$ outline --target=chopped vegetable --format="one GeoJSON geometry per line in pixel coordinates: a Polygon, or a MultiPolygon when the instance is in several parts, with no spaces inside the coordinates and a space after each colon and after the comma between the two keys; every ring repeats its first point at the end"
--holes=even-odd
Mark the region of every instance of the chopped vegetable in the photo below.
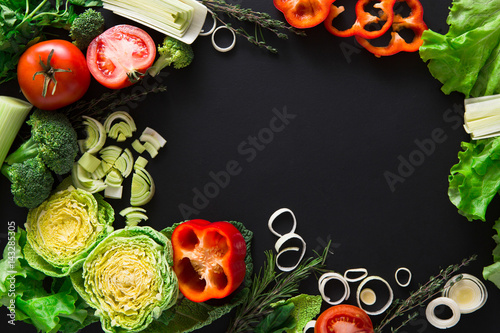
{"type": "Polygon", "coordinates": [[[327,272],[322,274],[318,280],[318,288],[321,295],[324,301],[331,305],[337,305],[343,302],[350,297],[350,288],[347,280],[341,274],[333,272],[327,272]],[[327,296],[325,291],[326,285],[330,280],[338,280],[343,285],[344,291],[341,297],[335,300],[333,300],[327,296]]]}
{"type": "Polygon", "coordinates": [[[139,156],[136,160],[134,164],[134,169],[138,167],[145,168],[147,166],[148,162],[148,160],[141,156],[139,156]]]}
{"type": "Polygon", "coordinates": [[[85,127],[87,138],[82,142],[81,149],[83,153],[87,152],[93,154],[97,153],[104,145],[106,141],[106,131],[104,127],[100,122],[93,118],[84,115],[82,116],[85,127]]]}
{"type": "Polygon", "coordinates": [[[324,21],[330,12],[330,6],[336,0],[274,0],[275,7],[284,14],[286,21],[292,26],[299,29],[310,28],[318,25],[324,21]]]}
{"type": "Polygon", "coordinates": [[[90,8],[81,13],[73,22],[71,26],[69,35],[72,39],[74,44],[80,49],[86,49],[92,40],[102,33],[104,29],[105,20],[101,13],[90,8]]]}
{"type": "Polygon", "coordinates": [[[103,148],[99,151],[100,157],[101,155],[102,160],[106,161],[111,167],[122,153],[123,149],[117,146],[113,145],[110,145],[103,148]]]}
{"type": "Polygon", "coordinates": [[[456,91],[463,93],[467,97],[477,97],[500,93],[500,57],[498,57],[498,50],[500,43],[500,21],[498,15],[491,15],[500,11],[500,2],[487,0],[454,0],[446,22],[450,27],[447,33],[443,35],[428,29],[423,35],[423,44],[420,49],[420,57],[427,63],[431,74],[443,84],[441,90],[446,94],[456,91]]]}
{"type": "Polygon", "coordinates": [[[130,138],[137,129],[136,125],[133,119],[128,112],[122,111],[115,111],[107,117],[104,123],[104,127],[110,138],[116,139],[120,142],[125,141],[126,138],[130,138]]]}
{"type": "Polygon", "coordinates": [[[454,300],[459,307],[462,314],[466,314],[474,312],[479,309],[485,304],[488,297],[488,292],[486,287],[482,281],[473,275],[462,273],[464,274],[457,275],[451,278],[446,284],[442,294],[444,297],[448,297],[454,300]]]}
{"type": "Polygon", "coordinates": [[[74,164],[71,175],[73,185],[77,188],[84,190],[91,193],[96,193],[101,191],[105,189],[107,185],[104,181],[100,179],[96,179],[92,177],[92,174],[87,171],[77,163],[74,164]]]}
{"type": "Polygon", "coordinates": [[[116,14],[124,17],[156,30],[166,35],[181,39],[186,43],[191,44],[199,34],[203,25],[207,12],[207,8],[196,1],[192,0],[151,0],[146,3],[139,0],[129,0],[125,2],[124,0],[103,0],[103,7],[114,12],[116,14]]]}
{"type": "Polygon", "coordinates": [[[39,110],[35,110],[27,122],[31,127],[31,136],[29,140],[25,142],[15,151],[8,156],[4,161],[9,164],[18,163],[39,155],[48,168],[58,174],[63,174],[67,173],[71,170],[78,151],[77,135],[66,116],[59,113],[39,110]]]}
{"type": "Polygon", "coordinates": [[[363,309],[368,315],[377,315],[381,314],[387,310],[391,305],[393,301],[394,296],[393,291],[390,285],[386,280],[381,277],[373,275],[366,278],[359,284],[357,289],[356,298],[359,308],[363,309]],[[368,310],[362,307],[360,299],[360,294],[364,286],[371,281],[378,281],[382,283],[386,287],[388,291],[388,295],[387,302],[381,307],[377,310],[368,310]]]}
{"type": "Polygon", "coordinates": [[[112,169],[107,173],[105,180],[105,183],[110,186],[114,187],[118,187],[122,185],[123,181],[123,176],[122,176],[120,171],[114,168],[110,168],[112,169]]]}
{"type": "Polygon", "coordinates": [[[467,133],[471,134],[471,138],[475,140],[487,138],[500,135],[500,127],[499,123],[500,115],[500,95],[493,95],[491,96],[485,96],[465,99],[464,104],[465,108],[464,119],[464,127],[467,133]]]}
{"type": "Polygon", "coordinates": [[[418,0],[396,0],[399,2],[406,2],[411,10],[410,15],[404,17],[400,14],[395,14],[392,24],[391,40],[387,46],[375,46],[368,40],[359,35],[356,36],[356,39],[360,45],[378,57],[383,56],[389,56],[403,51],[408,52],[413,52],[418,51],[423,42],[422,35],[428,28],[423,19],[423,8],[421,4],[418,0]],[[404,29],[409,29],[413,31],[414,35],[411,42],[407,42],[399,33],[404,29]]]}
{"type": "Polygon", "coordinates": [[[24,251],[27,260],[31,267],[38,269],[48,275],[58,277],[67,275],[81,268],[83,262],[92,249],[109,233],[113,230],[111,225],[114,219],[114,213],[112,207],[100,197],[95,197],[87,191],[71,187],[54,194],[38,207],[29,211],[26,224],[27,238],[27,244],[24,251]]]}
{"type": "Polygon", "coordinates": [[[143,145],[145,149],[149,154],[151,158],[155,158],[158,154],[158,150],[156,148],[152,143],[147,141],[146,143],[145,141],[143,145]]]}
{"type": "Polygon", "coordinates": [[[145,221],[149,218],[146,214],[146,210],[144,208],[138,207],[128,207],[122,210],[121,210],[119,214],[124,217],[125,217],[125,222],[128,227],[135,226],[137,226],[141,221],[145,221]]]}
{"type": "Polygon", "coordinates": [[[96,315],[100,317],[102,327],[104,331],[116,333],[123,332],[139,332],[147,328],[155,318],[159,318],[163,311],[175,305],[178,294],[178,284],[176,276],[171,266],[172,258],[172,248],[170,240],[161,233],[149,227],[131,227],[117,230],[109,235],[92,250],[85,260],[81,270],[71,274],[73,285],[82,298],[92,307],[96,310],[96,315]]]}
{"type": "Polygon", "coordinates": [[[162,69],[169,66],[173,66],[174,68],[179,69],[184,68],[190,65],[194,57],[194,53],[192,48],[190,45],[172,37],[167,36],[164,40],[163,44],[159,45],[157,50],[159,55],[158,59],[154,62],[153,66],[148,69],[148,73],[152,76],[156,76],[162,69]]]}
{"type": "Polygon", "coordinates": [[[321,333],[340,332],[346,331],[347,332],[361,332],[372,333],[374,332],[372,322],[369,316],[361,309],[355,306],[346,304],[332,306],[324,311],[318,318],[315,325],[314,333],[321,333]]]}
{"type": "Polygon", "coordinates": [[[32,105],[26,102],[16,98],[5,96],[0,96],[0,166],[3,164],[4,160],[10,149],[17,135],[27,116],[32,108],[32,105]]]}
{"type": "Polygon", "coordinates": [[[145,150],[145,149],[141,142],[137,139],[133,141],[131,145],[134,150],[140,154],[142,154],[145,150]]]}
{"type": "Polygon", "coordinates": [[[104,190],[104,194],[105,198],[116,199],[120,199],[122,198],[123,190],[123,186],[121,185],[117,186],[111,185],[108,184],[104,190]]]}
{"type": "Polygon", "coordinates": [[[90,173],[94,173],[94,172],[101,164],[101,160],[89,153],[87,152],[82,155],[78,161],[78,164],[84,169],[90,173]]]}
{"type": "Polygon", "coordinates": [[[153,179],[147,170],[141,167],[135,167],[132,179],[130,203],[133,206],[141,206],[147,204],[151,200],[154,195],[155,191],[155,185],[153,179]]]}
{"type": "Polygon", "coordinates": [[[134,163],[134,159],[131,151],[127,148],[125,148],[123,152],[117,159],[114,164],[114,167],[118,170],[119,170],[123,178],[127,178],[131,173],[133,170],[134,163]]]}
{"type": "Polygon", "coordinates": [[[374,0],[358,0],[355,7],[356,15],[356,20],[352,27],[346,30],[340,31],[334,26],[333,22],[339,15],[345,11],[345,7],[341,6],[337,7],[335,4],[331,4],[331,8],[328,16],[324,22],[326,29],[332,34],[336,36],[342,37],[359,36],[364,38],[371,39],[380,37],[389,30],[393,22],[394,16],[394,12],[393,7],[397,0],[383,0],[375,3],[373,7],[379,10],[377,17],[373,15],[365,9],[374,0]],[[377,30],[378,25],[383,25],[377,30]]]}
{"type": "Polygon", "coordinates": [[[11,183],[11,191],[15,204],[21,207],[30,208],[34,208],[41,204],[50,194],[54,181],[52,174],[48,168],[45,165],[39,156],[34,157],[19,163],[14,163],[11,165],[4,164],[1,168],[2,174],[8,178],[11,183]]]}
{"type": "Polygon", "coordinates": [[[179,280],[179,289],[184,296],[194,302],[202,302],[212,299],[221,299],[233,293],[244,280],[246,269],[245,265],[246,247],[245,241],[240,231],[229,222],[211,222],[203,220],[191,220],[176,227],[171,238],[174,254],[173,258],[174,262],[173,266],[179,280]]]}
{"type": "Polygon", "coordinates": [[[445,329],[450,328],[456,325],[459,321],[461,316],[460,309],[458,305],[455,301],[450,298],[446,297],[439,297],[434,299],[427,305],[425,313],[428,322],[435,327],[441,329],[445,329]],[[451,317],[446,319],[442,319],[436,315],[436,308],[440,307],[441,305],[450,309],[452,313],[451,317]]]}
{"type": "Polygon", "coordinates": [[[120,89],[131,85],[135,83],[143,77],[147,70],[154,62],[156,55],[156,49],[154,41],[149,34],[140,28],[125,24],[121,24],[108,29],[92,41],[88,47],[86,56],[88,68],[93,77],[100,83],[108,88],[115,89],[120,89]]]}

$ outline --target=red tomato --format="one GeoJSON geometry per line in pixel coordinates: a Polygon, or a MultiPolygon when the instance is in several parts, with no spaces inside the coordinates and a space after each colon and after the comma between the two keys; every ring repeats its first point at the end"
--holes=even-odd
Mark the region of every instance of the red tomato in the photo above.
{"type": "Polygon", "coordinates": [[[90,83],[90,75],[84,55],[76,46],[69,42],[64,40],[50,40],[38,43],[30,47],[24,52],[20,58],[17,69],[18,82],[23,93],[30,103],[39,108],[45,110],[54,110],[70,104],[80,99],[85,94],[89,87],[90,83]],[[44,97],[44,82],[46,82],[46,91],[44,97]],[[52,51],[52,55],[48,58],[52,51]]]}
{"type": "Polygon", "coordinates": [[[339,305],[333,306],[323,312],[317,319],[314,330],[315,333],[372,333],[374,332],[371,320],[365,311],[364,311],[358,307],[350,305],[343,304],[339,305]]]}
{"type": "Polygon", "coordinates": [[[137,81],[154,62],[156,55],[156,46],[151,36],[142,29],[129,25],[123,25],[115,26],[107,30],[93,40],[88,47],[87,52],[87,62],[89,70],[95,79],[103,85],[109,88],[116,89],[120,89],[131,85],[137,81]]]}

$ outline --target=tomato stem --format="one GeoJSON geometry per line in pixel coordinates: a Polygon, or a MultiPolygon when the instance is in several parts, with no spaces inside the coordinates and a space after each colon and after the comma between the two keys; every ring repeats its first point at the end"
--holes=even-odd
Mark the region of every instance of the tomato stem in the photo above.
{"type": "Polygon", "coordinates": [[[54,95],[57,85],[57,81],[55,77],[55,73],[60,72],[72,72],[71,69],[61,69],[52,67],[50,63],[55,49],[52,49],[47,58],[47,63],[44,63],[40,55],[39,57],[40,59],[39,63],[43,70],[35,72],[33,76],[34,81],[37,75],[44,75],[44,82],[42,96],[45,97],[47,93],[48,87],[51,81],[54,82],[54,86],[52,90],[51,94],[54,95]]]}

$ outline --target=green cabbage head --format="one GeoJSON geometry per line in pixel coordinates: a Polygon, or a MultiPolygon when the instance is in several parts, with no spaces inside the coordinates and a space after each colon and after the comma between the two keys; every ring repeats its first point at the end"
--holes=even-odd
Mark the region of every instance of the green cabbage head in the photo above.
{"type": "Polygon", "coordinates": [[[64,190],[55,193],[39,206],[29,211],[25,225],[27,233],[27,243],[24,249],[26,259],[31,266],[50,276],[59,277],[65,276],[80,269],[85,259],[92,249],[113,230],[112,223],[114,219],[114,209],[100,196],[83,190],[70,187],[64,190]]]}
{"type": "Polygon", "coordinates": [[[71,278],[75,288],[89,305],[96,309],[95,315],[100,317],[102,327],[105,332],[117,333],[122,332],[138,332],[143,330],[165,310],[171,307],[176,303],[178,295],[178,283],[177,278],[172,268],[172,247],[169,239],[159,232],[149,227],[128,227],[113,232],[93,249],[83,264],[82,270],[71,274],[71,278]]]}

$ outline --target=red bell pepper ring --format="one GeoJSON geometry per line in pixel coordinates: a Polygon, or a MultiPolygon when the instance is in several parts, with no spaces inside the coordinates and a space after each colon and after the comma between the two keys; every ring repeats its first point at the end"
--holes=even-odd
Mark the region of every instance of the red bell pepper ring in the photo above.
{"type": "Polygon", "coordinates": [[[331,4],[336,0],[274,0],[275,7],[284,14],[286,21],[292,26],[299,29],[310,28],[318,25],[325,20],[329,13],[331,4]]]}
{"type": "Polygon", "coordinates": [[[403,17],[399,14],[395,15],[392,26],[391,39],[388,45],[383,47],[377,47],[372,45],[367,39],[357,36],[356,39],[359,44],[378,57],[383,56],[390,56],[402,51],[409,52],[413,52],[418,51],[423,42],[422,37],[423,32],[428,29],[423,19],[423,8],[421,4],[418,0],[396,0],[399,2],[406,2],[411,10],[410,16],[403,17]],[[414,33],[414,39],[408,44],[403,37],[399,34],[399,31],[404,28],[411,29],[414,33]]]}
{"type": "Polygon", "coordinates": [[[173,268],[177,276],[181,293],[192,302],[202,302],[212,299],[220,299],[229,295],[237,289],[244,280],[246,269],[245,261],[246,251],[246,244],[242,235],[236,227],[228,222],[211,222],[198,219],[182,223],[174,229],[171,239],[173,250],[173,268]]]}
{"type": "Polygon", "coordinates": [[[371,39],[379,37],[389,30],[392,24],[394,16],[393,8],[396,0],[382,0],[374,4],[373,7],[380,10],[379,16],[375,16],[366,11],[365,12],[365,7],[375,0],[358,0],[355,7],[356,15],[356,20],[352,27],[346,30],[339,30],[333,26],[333,20],[341,14],[346,9],[342,6],[338,7],[333,4],[331,6],[330,12],[324,23],[327,30],[333,35],[341,37],[360,36],[364,38],[371,39]],[[365,28],[370,25],[380,23],[384,22],[381,28],[377,30],[370,31],[365,28]]]}

